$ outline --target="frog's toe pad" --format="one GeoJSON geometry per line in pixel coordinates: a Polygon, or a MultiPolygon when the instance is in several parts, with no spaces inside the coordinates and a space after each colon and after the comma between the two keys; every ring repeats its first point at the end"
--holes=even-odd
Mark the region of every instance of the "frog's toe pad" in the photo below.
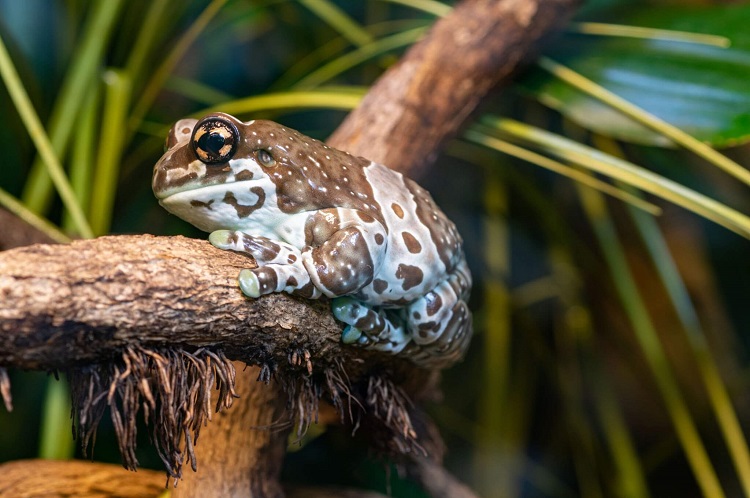
{"type": "Polygon", "coordinates": [[[261,284],[256,274],[251,270],[245,269],[240,272],[238,279],[241,291],[248,297],[257,298],[262,294],[261,289],[261,284]]]}
{"type": "Polygon", "coordinates": [[[233,237],[233,232],[229,230],[217,230],[209,234],[209,242],[214,246],[220,249],[233,249],[236,243],[236,237],[233,237]]]}
{"type": "Polygon", "coordinates": [[[367,308],[358,301],[350,297],[341,297],[333,300],[332,309],[334,316],[340,321],[348,324],[354,326],[359,319],[367,313],[367,308]]]}
{"type": "Polygon", "coordinates": [[[345,344],[354,344],[359,343],[361,339],[365,337],[361,331],[355,327],[348,325],[343,329],[342,335],[342,342],[345,344]]]}

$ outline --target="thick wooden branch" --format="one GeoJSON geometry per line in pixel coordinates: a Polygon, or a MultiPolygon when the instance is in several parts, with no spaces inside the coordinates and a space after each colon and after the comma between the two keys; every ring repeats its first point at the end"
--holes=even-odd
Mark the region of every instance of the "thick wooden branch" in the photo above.
{"type": "MultiPolygon", "coordinates": [[[[255,264],[250,258],[213,248],[208,242],[180,237],[113,236],[73,242],[69,245],[36,245],[0,252],[0,366],[48,370],[102,361],[127,346],[141,345],[147,347],[181,346],[191,348],[218,346],[232,359],[273,367],[288,367],[293,354],[308,352],[311,366],[332,366],[336,360],[345,362],[354,376],[362,365],[376,365],[391,358],[342,345],[340,339],[342,326],[333,319],[327,301],[308,301],[283,294],[272,295],[256,300],[247,299],[239,291],[236,278],[240,270],[255,264]]],[[[293,365],[298,370],[308,370],[306,362],[293,365]]]]}
{"type": "MultiPolygon", "coordinates": [[[[147,470],[140,470],[136,473],[127,472],[121,466],[85,461],[22,460],[0,464],[0,496],[18,498],[61,497],[110,498],[114,496],[125,498],[158,498],[164,496],[164,476],[162,472],[147,470]]],[[[319,488],[295,486],[285,489],[287,498],[386,498],[378,493],[338,488],[319,488]]],[[[215,494],[211,492],[200,496],[231,496],[226,494],[215,494]]]]}
{"type": "Polygon", "coordinates": [[[165,476],[162,472],[143,470],[134,475],[115,465],[82,461],[24,460],[0,464],[0,496],[23,498],[84,496],[90,498],[107,498],[115,496],[126,497],[159,497],[164,491],[165,476]]]}
{"type": "Polygon", "coordinates": [[[466,0],[459,3],[449,15],[438,21],[425,38],[413,46],[403,58],[377,81],[358,108],[348,115],[344,122],[329,139],[329,144],[389,166],[416,178],[434,161],[443,143],[456,134],[490,89],[502,82],[533,52],[535,42],[554,29],[561,29],[580,0],[466,0]]]}

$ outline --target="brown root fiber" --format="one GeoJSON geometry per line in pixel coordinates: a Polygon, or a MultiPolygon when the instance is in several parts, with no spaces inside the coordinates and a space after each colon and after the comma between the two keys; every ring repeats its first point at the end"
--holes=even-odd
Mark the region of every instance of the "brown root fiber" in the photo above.
{"type": "Polygon", "coordinates": [[[290,422],[296,424],[295,431],[297,438],[301,438],[312,423],[317,423],[320,400],[324,399],[335,407],[343,424],[351,426],[354,433],[362,424],[366,432],[365,436],[375,451],[385,456],[398,459],[410,454],[427,456],[427,452],[421,443],[426,442],[428,448],[441,449],[429,456],[441,462],[443,452],[440,437],[436,434],[437,440],[433,440],[433,434],[416,431],[411,415],[422,416],[420,411],[416,409],[407,393],[391,379],[390,373],[384,372],[374,373],[351,383],[343,364],[337,362],[335,368],[326,369],[323,375],[311,375],[306,372],[299,375],[285,375],[280,377],[283,390],[287,393],[290,422]]]}
{"type": "Polygon", "coordinates": [[[203,348],[190,353],[183,350],[149,350],[139,347],[129,347],[123,351],[121,357],[109,363],[73,369],[70,373],[74,412],[78,416],[74,433],[80,438],[84,451],[95,442],[96,429],[107,407],[109,407],[125,469],[134,470],[139,466],[135,454],[137,412],[142,409],[145,421],[152,427],[152,439],[158,453],[165,465],[169,476],[175,479],[182,478],[182,464],[189,459],[192,469],[197,469],[193,446],[197,441],[201,428],[211,417],[212,409],[218,410],[230,407],[236,395],[234,389],[235,371],[233,365],[221,352],[215,353],[203,348]],[[215,387],[219,391],[216,404],[212,407],[212,392],[215,387]]]}
{"type": "MultiPolygon", "coordinates": [[[[151,428],[151,438],[169,476],[177,481],[183,477],[183,464],[188,460],[193,471],[198,468],[194,448],[202,427],[210,420],[212,413],[231,407],[235,397],[235,366],[221,353],[202,348],[191,352],[180,349],[146,349],[137,345],[125,349],[120,356],[107,363],[75,368],[69,372],[72,394],[76,437],[80,439],[84,452],[95,443],[97,427],[108,407],[125,469],[134,470],[139,466],[135,451],[138,413],[142,411],[144,420],[151,428]],[[218,396],[211,402],[214,389],[218,390],[218,396]]],[[[356,429],[362,424],[367,427],[367,437],[378,453],[397,457],[409,454],[427,455],[422,446],[424,434],[418,436],[410,414],[414,410],[407,394],[383,372],[351,383],[343,363],[335,362],[336,367],[314,373],[310,355],[304,349],[290,355],[290,368],[271,374],[269,367],[261,367],[259,381],[269,383],[272,375],[287,395],[287,418],[268,427],[256,427],[247,429],[274,430],[296,424],[296,436],[302,437],[311,423],[317,423],[320,398],[329,402],[338,410],[342,422],[356,429]]],[[[7,375],[0,371],[0,391],[7,379],[7,375]]],[[[433,456],[439,461],[442,451],[433,456]]]]}
{"type": "Polygon", "coordinates": [[[0,368],[0,395],[7,411],[12,411],[12,403],[11,386],[9,377],[6,369],[1,367],[0,368]]]}
{"type": "Polygon", "coordinates": [[[367,389],[366,406],[371,412],[371,417],[382,424],[389,436],[385,440],[384,450],[389,454],[398,455],[405,455],[411,453],[416,453],[426,456],[425,450],[417,441],[418,437],[411,420],[410,411],[413,407],[411,400],[401,388],[385,376],[371,376],[368,382],[367,389]]]}

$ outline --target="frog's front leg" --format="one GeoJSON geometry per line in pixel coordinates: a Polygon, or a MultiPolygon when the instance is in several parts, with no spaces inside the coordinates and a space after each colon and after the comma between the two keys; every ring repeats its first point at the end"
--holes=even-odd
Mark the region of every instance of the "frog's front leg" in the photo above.
{"type": "Polygon", "coordinates": [[[302,260],[316,288],[329,297],[336,297],[354,293],[370,283],[382,265],[385,254],[387,233],[381,223],[368,214],[354,209],[332,208],[321,210],[311,214],[306,221],[304,230],[306,246],[302,253],[302,260]]]}
{"type": "Polygon", "coordinates": [[[276,229],[291,243],[248,234],[240,231],[219,230],[212,233],[209,239],[214,246],[248,254],[255,259],[260,267],[241,271],[239,278],[240,286],[243,292],[251,298],[274,292],[288,292],[315,299],[323,294],[329,297],[335,297],[355,292],[372,281],[374,274],[381,266],[385,251],[385,231],[382,224],[366,213],[350,209],[331,208],[293,217],[276,229]]]}
{"type": "Polygon", "coordinates": [[[321,293],[312,283],[307,270],[302,261],[302,251],[290,244],[260,236],[251,235],[240,231],[218,230],[210,234],[209,240],[215,247],[226,250],[231,250],[249,255],[255,259],[259,266],[255,268],[242,270],[238,277],[240,288],[245,295],[256,298],[262,295],[274,292],[285,292],[297,294],[312,298],[320,297],[321,293]]]}

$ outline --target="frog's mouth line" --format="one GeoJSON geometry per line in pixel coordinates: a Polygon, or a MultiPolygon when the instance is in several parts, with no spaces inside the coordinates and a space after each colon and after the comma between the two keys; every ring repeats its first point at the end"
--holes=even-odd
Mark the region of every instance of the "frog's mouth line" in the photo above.
{"type": "Polygon", "coordinates": [[[230,183],[226,183],[210,185],[198,185],[177,190],[174,189],[165,193],[166,195],[156,195],[160,204],[169,203],[189,203],[192,201],[197,201],[208,202],[212,200],[215,202],[224,199],[227,193],[246,192],[251,192],[258,196],[255,190],[259,188],[263,189],[262,180],[244,180],[230,183]]]}

